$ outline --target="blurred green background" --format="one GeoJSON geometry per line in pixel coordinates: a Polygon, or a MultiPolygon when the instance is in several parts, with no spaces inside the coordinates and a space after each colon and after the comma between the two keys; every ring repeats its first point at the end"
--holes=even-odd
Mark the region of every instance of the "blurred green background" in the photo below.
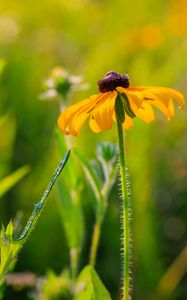
{"type": "MultiPolygon", "coordinates": [[[[48,77],[54,67],[60,65],[73,74],[82,74],[90,86],[89,90],[73,93],[70,101],[75,102],[97,92],[96,82],[108,71],[112,70],[130,75],[132,85],[156,85],[176,88],[187,95],[187,2],[183,0],[143,0],[139,1],[109,0],[52,0],[25,1],[19,0],[10,1],[0,0],[0,58],[7,62],[0,76],[0,114],[3,118],[0,127],[0,173],[1,179],[23,165],[30,165],[32,172],[0,199],[0,222],[6,224],[12,218],[19,215],[24,225],[31,212],[33,205],[40,197],[50,177],[60,158],[55,139],[56,120],[59,114],[59,106],[57,101],[40,101],[39,96],[43,90],[42,81],[48,77]]],[[[181,254],[187,245],[187,118],[186,107],[184,111],[177,109],[174,119],[168,121],[159,112],[155,123],[148,125],[139,120],[135,120],[135,126],[126,133],[129,172],[131,177],[132,193],[134,243],[134,299],[139,300],[153,299],[161,279],[177,258],[181,259],[174,272],[177,282],[177,287],[167,299],[176,300],[184,300],[187,296],[187,257],[181,254]]],[[[44,276],[48,269],[53,269],[59,274],[69,263],[67,244],[59,216],[55,192],[53,192],[38,225],[19,256],[15,271],[19,272],[32,271],[38,276],[44,276]]],[[[118,300],[120,271],[120,230],[118,193],[115,189],[110,198],[110,202],[103,228],[96,269],[114,299],[118,300]]],[[[79,138],[73,139],[73,143],[90,159],[94,157],[96,144],[101,141],[116,142],[117,137],[115,127],[109,132],[94,135],[85,124],[79,138]]],[[[87,264],[90,241],[94,220],[93,210],[89,200],[89,191],[82,194],[82,204],[85,215],[86,235],[81,265],[87,264]]],[[[29,299],[28,290],[16,291],[9,287],[4,298],[10,300],[16,299],[23,300],[29,299]]]]}

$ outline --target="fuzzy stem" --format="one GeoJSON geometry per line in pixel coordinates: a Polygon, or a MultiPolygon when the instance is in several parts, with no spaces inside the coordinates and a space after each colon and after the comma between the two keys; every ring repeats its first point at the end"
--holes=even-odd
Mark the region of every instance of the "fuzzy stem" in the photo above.
{"type": "Polygon", "coordinates": [[[129,211],[128,207],[129,203],[128,204],[127,187],[126,173],[125,164],[125,157],[124,146],[123,131],[122,124],[118,118],[116,118],[117,120],[118,140],[119,148],[120,170],[121,181],[122,193],[122,218],[123,242],[123,280],[123,295],[122,299],[124,300],[128,300],[129,298],[129,289],[130,291],[129,281],[130,277],[129,273],[130,265],[129,267],[130,249],[129,241],[130,239],[129,218],[129,211]]]}

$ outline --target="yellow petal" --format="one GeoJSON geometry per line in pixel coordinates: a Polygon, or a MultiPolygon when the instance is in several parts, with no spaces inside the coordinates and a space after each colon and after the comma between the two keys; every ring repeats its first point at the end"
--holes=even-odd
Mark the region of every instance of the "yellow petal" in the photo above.
{"type": "Polygon", "coordinates": [[[174,110],[173,99],[177,100],[181,107],[183,108],[184,106],[184,98],[182,94],[174,89],[162,87],[135,87],[136,90],[142,91],[145,101],[149,101],[150,104],[156,107],[162,111],[168,118],[169,120],[174,114],[174,110]]]}
{"type": "Polygon", "coordinates": [[[87,111],[83,110],[82,111],[76,114],[73,118],[69,124],[67,132],[69,132],[71,135],[76,136],[78,135],[78,133],[80,130],[84,122],[85,122],[89,115],[88,115],[87,111]]]}
{"type": "Polygon", "coordinates": [[[137,110],[136,115],[143,120],[148,123],[149,123],[155,120],[154,112],[151,106],[148,101],[144,101],[141,107],[137,110]]]}
{"type": "Polygon", "coordinates": [[[169,119],[173,116],[174,112],[174,106],[171,110],[170,107],[171,109],[171,104],[169,104],[174,102],[171,99],[169,102],[168,106],[167,106],[160,101],[154,100],[152,101],[148,101],[150,104],[156,107],[167,116],[168,120],[169,119]]]}
{"type": "Polygon", "coordinates": [[[132,127],[133,125],[133,119],[131,118],[126,114],[125,115],[125,120],[123,124],[123,128],[127,130],[128,129],[132,127]]]}
{"type": "MultiPolygon", "coordinates": [[[[123,124],[123,128],[126,130],[132,127],[133,125],[133,119],[131,118],[126,114],[125,115],[125,120],[123,124]]],[[[116,123],[116,119],[115,110],[113,112],[112,118],[115,123],[116,123]]]]}
{"type": "Polygon", "coordinates": [[[89,98],[70,106],[62,112],[61,113],[58,119],[58,125],[61,130],[64,131],[68,125],[73,116],[83,107],[87,106],[87,104],[90,108],[92,104],[93,103],[91,102],[96,103],[97,99],[98,99],[98,95],[93,95],[95,96],[89,97],[89,98]]]}
{"type": "Polygon", "coordinates": [[[118,92],[114,91],[113,92],[109,92],[107,96],[106,94],[105,100],[97,104],[95,108],[93,110],[91,116],[90,124],[91,128],[95,131],[95,130],[99,132],[98,130],[102,131],[110,129],[112,126],[112,117],[114,109],[115,100],[118,92]],[[97,130],[96,128],[97,126],[97,130]]]}
{"type": "Polygon", "coordinates": [[[157,90],[158,91],[151,90],[149,91],[143,92],[144,99],[146,100],[157,101],[162,103],[167,107],[168,107],[170,99],[171,99],[171,98],[170,94],[169,96],[164,94],[157,90]]]}
{"type": "Polygon", "coordinates": [[[102,131],[101,129],[96,122],[93,116],[91,116],[89,120],[89,125],[93,132],[98,133],[102,131]]]}
{"type": "Polygon", "coordinates": [[[121,92],[126,94],[129,100],[131,106],[132,103],[132,108],[135,107],[133,108],[137,107],[140,107],[143,101],[143,95],[141,91],[133,90],[133,88],[129,88],[117,87],[117,91],[121,92]]]}
{"type": "Polygon", "coordinates": [[[175,108],[173,102],[173,100],[171,100],[169,104],[169,107],[168,108],[171,113],[172,118],[173,117],[175,112],[175,108]]]}
{"type": "Polygon", "coordinates": [[[159,100],[163,102],[164,104],[168,106],[171,98],[175,99],[179,104],[182,109],[184,106],[184,98],[182,94],[178,91],[174,89],[170,88],[162,87],[136,87],[136,89],[141,89],[141,90],[144,94],[144,95],[148,93],[149,94],[151,94],[157,97],[157,100],[159,100]]]}
{"type": "Polygon", "coordinates": [[[160,94],[164,95],[170,99],[171,98],[175,99],[179,104],[182,107],[180,108],[184,108],[184,98],[182,94],[176,90],[174,89],[162,87],[159,87],[158,89],[160,93],[160,94]]]}
{"type": "Polygon", "coordinates": [[[70,134],[76,136],[84,122],[87,118],[96,105],[106,97],[105,93],[102,94],[94,95],[89,98],[71,106],[64,110],[60,115],[58,121],[58,125],[64,134],[70,134]]]}
{"type": "Polygon", "coordinates": [[[112,116],[112,120],[116,123],[116,116],[115,111],[114,109],[112,116]]]}

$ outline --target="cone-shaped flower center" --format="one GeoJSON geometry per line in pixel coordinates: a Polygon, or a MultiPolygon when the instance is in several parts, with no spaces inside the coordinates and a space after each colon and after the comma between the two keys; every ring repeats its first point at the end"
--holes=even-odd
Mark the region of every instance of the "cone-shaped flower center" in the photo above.
{"type": "Polygon", "coordinates": [[[111,72],[107,72],[103,79],[97,82],[98,88],[99,88],[99,92],[102,93],[115,90],[116,87],[121,87],[128,88],[129,86],[129,76],[126,74],[120,74],[116,72],[110,71],[111,72]]]}

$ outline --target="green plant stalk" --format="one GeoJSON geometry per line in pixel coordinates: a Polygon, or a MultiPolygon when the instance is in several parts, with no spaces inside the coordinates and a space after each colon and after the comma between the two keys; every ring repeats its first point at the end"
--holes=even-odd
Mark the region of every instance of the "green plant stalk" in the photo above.
{"type": "Polygon", "coordinates": [[[90,265],[94,267],[95,265],[97,253],[100,237],[101,229],[101,223],[103,223],[99,221],[95,221],[97,222],[95,223],[93,232],[91,245],[90,258],[90,265]]]}
{"type": "Polygon", "coordinates": [[[80,252],[80,250],[78,248],[71,248],[70,251],[70,261],[71,265],[72,279],[74,285],[77,277],[78,269],[79,258],[80,252]]]}
{"type": "Polygon", "coordinates": [[[100,238],[101,232],[101,228],[105,214],[107,206],[105,199],[105,195],[101,195],[101,198],[98,207],[97,215],[92,236],[91,248],[90,253],[90,265],[93,267],[95,267],[96,260],[97,256],[97,254],[100,238]]]}
{"type": "Polygon", "coordinates": [[[100,238],[101,233],[101,229],[103,221],[107,207],[107,203],[106,199],[107,199],[113,178],[115,178],[115,173],[117,169],[118,168],[114,168],[113,172],[111,173],[110,177],[105,184],[101,193],[101,197],[103,201],[101,203],[100,208],[98,212],[98,216],[97,216],[93,231],[92,238],[90,254],[90,266],[91,264],[94,268],[96,262],[97,254],[100,238]]]}
{"type": "Polygon", "coordinates": [[[109,192],[113,178],[115,178],[115,173],[117,169],[118,168],[114,168],[113,172],[110,174],[110,178],[107,178],[107,173],[106,176],[107,180],[101,192],[99,190],[99,193],[96,193],[96,197],[99,195],[100,200],[98,200],[99,205],[97,213],[96,221],[95,223],[93,232],[92,237],[91,247],[90,254],[90,265],[94,267],[95,267],[96,260],[97,256],[98,249],[100,238],[101,233],[101,229],[107,207],[107,200],[109,192]]]}
{"type": "Polygon", "coordinates": [[[100,238],[101,228],[106,209],[106,200],[105,202],[107,191],[108,193],[108,186],[106,191],[104,192],[101,191],[101,187],[97,177],[94,172],[93,170],[83,155],[76,149],[74,149],[74,152],[79,159],[83,165],[86,173],[91,183],[95,196],[97,202],[97,206],[96,219],[93,231],[91,244],[90,255],[90,259],[89,261],[90,265],[94,267],[95,265],[97,254],[98,247],[100,238]]]}
{"type": "Polygon", "coordinates": [[[124,146],[123,131],[122,124],[118,118],[116,116],[117,122],[118,139],[119,149],[120,171],[121,180],[122,200],[122,219],[123,241],[123,279],[122,277],[123,283],[123,300],[128,300],[129,298],[129,294],[130,288],[129,284],[130,278],[130,247],[129,243],[130,239],[129,216],[129,206],[127,192],[127,181],[126,176],[125,157],[124,146]]]}

